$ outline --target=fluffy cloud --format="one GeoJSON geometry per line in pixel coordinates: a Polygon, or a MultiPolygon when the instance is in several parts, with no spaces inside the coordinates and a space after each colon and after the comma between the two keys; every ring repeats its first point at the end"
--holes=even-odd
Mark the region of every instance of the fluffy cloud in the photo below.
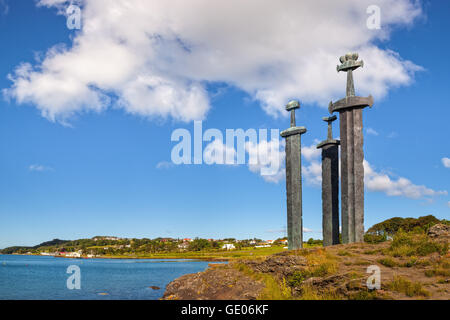
{"type": "MultiPolygon", "coordinates": [[[[292,97],[300,97],[305,103],[316,103],[324,106],[333,98],[341,97],[345,89],[344,74],[337,74],[335,68],[339,56],[350,50],[358,50],[367,67],[355,74],[357,89],[361,94],[371,93],[377,98],[384,96],[390,88],[409,84],[419,67],[401,58],[398,53],[380,48],[375,45],[379,40],[386,40],[395,26],[410,26],[423,13],[417,2],[410,0],[381,0],[376,2],[381,7],[382,30],[368,30],[366,8],[374,2],[370,0],[306,1],[232,0],[228,1],[184,0],[163,1],[155,0],[77,0],[82,7],[83,29],[75,34],[71,47],[56,46],[48,51],[44,59],[33,65],[28,63],[20,65],[10,77],[13,85],[3,93],[19,103],[28,103],[36,106],[45,117],[53,121],[65,121],[75,114],[85,112],[99,112],[111,106],[118,107],[129,113],[150,118],[171,118],[182,121],[204,118],[210,108],[209,96],[205,86],[212,82],[225,82],[243,90],[260,103],[264,110],[273,116],[284,115],[282,106],[292,97]]],[[[38,5],[57,8],[60,14],[71,1],[57,0],[39,0],[38,5]]]]}
{"type": "Polygon", "coordinates": [[[450,158],[445,157],[441,159],[442,163],[444,166],[444,167],[449,168],[450,168],[450,158]]]}
{"type": "Polygon", "coordinates": [[[436,191],[421,185],[416,185],[406,178],[401,177],[397,179],[391,178],[388,174],[376,172],[367,161],[364,161],[365,181],[366,188],[370,191],[374,191],[383,192],[389,196],[402,196],[413,199],[428,198],[441,195],[447,195],[448,191],[436,191]]]}
{"type": "Polygon", "coordinates": [[[317,145],[320,141],[317,139],[315,139],[313,143],[309,146],[302,146],[301,152],[303,157],[308,161],[311,161],[317,159],[321,154],[321,149],[319,149],[318,150],[317,145]]]}
{"type": "Polygon", "coordinates": [[[28,167],[28,170],[34,172],[38,172],[53,171],[53,167],[52,169],[51,167],[37,164],[33,164],[28,167]]]}
{"type": "Polygon", "coordinates": [[[236,157],[237,153],[235,149],[231,147],[227,147],[222,141],[218,140],[214,140],[214,141],[208,144],[205,149],[203,153],[203,158],[205,163],[210,165],[213,164],[223,164],[234,165],[236,162],[236,157]],[[227,154],[229,155],[227,158],[227,154]]]}
{"type": "Polygon", "coordinates": [[[285,153],[284,149],[285,145],[285,141],[269,140],[271,141],[262,140],[258,145],[251,142],[246,142],[246,150],[249,155],[249,170],[262,176],[265,181],[277,183],[285,178],[285,170],[284,166],[285,158],[285,153]]]}
{"type": "Polygon", "coordinates": [[[366,133],[370,135],[378,136],[379,134],[377,131],[369,127],[369,128],[366,129],[366,133]]]}
{"type": "MultiPolygon", "coordinates": [[[[447,195],[447,191],[436,191],[421,185],[415,185],[408,179],[403,177],[395,178],[386,173],[377,172],[369,163],[368,161],[364,160],[364,164],[365,186],[368,191],[377,192],[382,192],[389,196],[402,196],[413,199],[417,199],[428,198],[441,195],[447,195]]],[[[304,156],[305,162],[302,167],[302,175],[308,185],[315,186],[321,186],[322,180],[322,168],[319,157],[320,153],[319,154],[312,152],[312,151],[316,144],[314,142],[311,146],[307,146],[302,148],[302,152],[304,156]],[[303,150],[310,150],[304,153],[303,150]]]]}
{"type": "Polygon", "coordinates": [[[157,162],[156,168],[159,169],[168,169],[173,167],[175,165],[171,162],[166,161],[162,161],[158,163],[157,162]]]}

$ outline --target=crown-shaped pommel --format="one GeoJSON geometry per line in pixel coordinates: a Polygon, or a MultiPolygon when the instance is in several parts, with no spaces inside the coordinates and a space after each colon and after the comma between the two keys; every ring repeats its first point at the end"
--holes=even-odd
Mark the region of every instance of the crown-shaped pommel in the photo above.
{"type": "Polygon", "coordinates": [[[340,59],[341,65],[337,65],[337,71],[344,71],[344,72],[357,69],[359,67],[363,67],[365,63],[361,60],[362,61],[357,61],[358,57],[358,53],[348,53],[345,55],[340,57],[340,59]]]}

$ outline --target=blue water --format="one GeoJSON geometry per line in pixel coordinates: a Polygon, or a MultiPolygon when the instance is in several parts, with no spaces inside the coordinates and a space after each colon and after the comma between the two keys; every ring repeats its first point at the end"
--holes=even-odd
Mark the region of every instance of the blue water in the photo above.
{"type": "Polygon", "coordinates": [[[69,300],[104,300],[117,299],[121,300],[132,299],[157,299],[161,298],[168,283],[185,274],[200,272],[207,268],[208,262],[191,260],[163,260],[109,259],[72,259],[37,256],[0,255],[0,299],[22,299],[33,300],[37,299],[52,300],[56,299],[69,300]],[[81,272],[81,290],[69,290],[66,283],[71,274],[65,273],[70,265],[78,265],[81,272]],[[159,290],[153,290],[148,286],[156,286],[162,288],[159,290]],[[104,292],[108,295],[100,295],[104,292]]]}

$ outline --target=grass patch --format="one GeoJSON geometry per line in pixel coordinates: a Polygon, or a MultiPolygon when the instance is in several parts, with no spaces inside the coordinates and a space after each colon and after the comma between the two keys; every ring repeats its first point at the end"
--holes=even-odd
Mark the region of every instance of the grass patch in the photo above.
{"type": "Polygon", "coordinates": [[[450,270],[441,268],[434,268],[436,269],[431,269],[425,270],[425,275],[428,277],[434,277],[439,276],[450,277],[450,270]]]}
{"type": "Polygon", "coordinates": [[[297,287],[301,286],[304,281],[309,278],[314,277],[324,277],[333,274],[337,272],[337,263],[335,258],[326,253],[322,250],[318,250],[316,255],[308,257],[308,267],[303,270],[299,270],[293,273],[287,280],[287,284],[291,287],[297,287]]]}
{"type": "Polygon", "coordinates": [[[425,290],[420,282],[413,282],[411,281],[398,276],[394,276],[394,280],[392,282],[388,283],[388,287],[390,290],[405,294],[406,296],[410,297],[421,296],[428,297],[431,295],[429,291],[425,290]]]}
{"type": "Polygon", "coordinates": [[[429,239],[425,233],[413,232],[407,233],[401,230],[395,235],[390,247],[384,252],[390,255],[395,257],[416,256],[425,256],[436,252],[444,256],[448,251],[449,246],[448,243],[442,244],[435,242],[429,239]]]}
{"type": "Polygon", "coordinates": [[[340,250],[337,254],[337,255],[342,256],[353,256],[353,254],[352,254],[348,251],[344,250],[340,250]]]}
{"type": "Polygon", "coordinates": [[[304,285],[302,288],[300,296],[295,299],[300,300],[341,300],[344,298],[343,297],[334,291],[330,290],[327,290],[323,292],[320,292],[312,286],[308,285],[304,285]]]}
{"type": "Polygon", "coordinates": [[[370,291],[366,290],[360,290],[359,292],[353,293],[349,296],[349,300],[376,300],[380,299],[377,294],[375,290],[370,291]]]}
{"type": "Polygon", "coordinates": [[[393,268],[393,267],[397,266],[397,262],[395,261],[391,258],[384,258],[377,260],[377,262],[387,267],[393,268]]]}
{"type": "Polygon", "coordinates": [[[281,283],[272,276],[268,274],[264,273],[256,272],[246,265],[241,263],[237,263],[232,265],[240,271],[258,281],[262,281],[264,283],[265,287],[258,298],[260,300],[292,300],[292,295],[291,288],[287,284],[284,278],[281,283]]]}
{"type": "Polygon", "coordinates": [[[369,255],[373,255],[381,252],[379,251],[381,250],[377,249],[375,250],[369,250],[363,251],[363,254],[369,255]]]}
{"type": "Polygon", "coordinates": [[[428,260],[422,259],[415,258],[417,257],[412,257],[411,259],[404,263],[400,265],[401,267],[412,268],[410,267],[421,266],[428,266],[432,263],[428,260]]]}

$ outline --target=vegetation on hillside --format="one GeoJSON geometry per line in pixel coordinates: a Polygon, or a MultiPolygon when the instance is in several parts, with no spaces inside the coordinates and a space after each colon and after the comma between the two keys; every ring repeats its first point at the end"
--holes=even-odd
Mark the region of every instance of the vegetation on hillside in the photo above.
{"type": "Polygon", "coordinates": [[[383,242],[394,237],[400,230],[404,232],[419,232],[426,233],[431,226],[441,223],[449,225],[450,221],[444,219],[440,220],[432,215],[422,217],[416,218],[404,218],[396,217],[386,220],[375,225],[368,229],[364,237],[365,242],[372,243],[376,243],[383,242]]]}

